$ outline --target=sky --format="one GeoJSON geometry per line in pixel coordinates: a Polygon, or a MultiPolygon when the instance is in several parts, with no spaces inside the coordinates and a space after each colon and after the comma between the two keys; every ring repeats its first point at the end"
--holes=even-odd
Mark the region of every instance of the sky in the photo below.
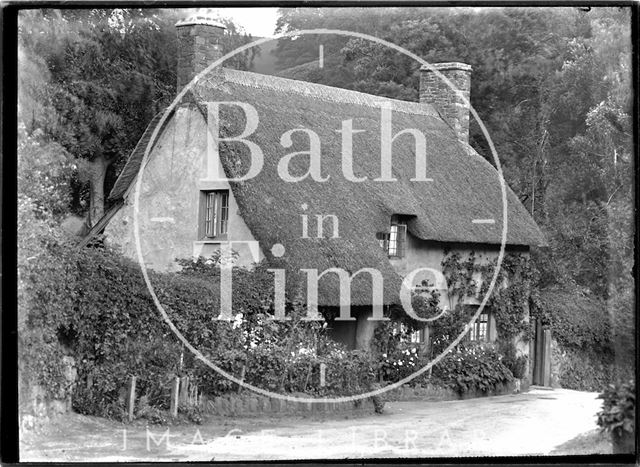
{"type": "Polygon", "coordinates": [[[246,32],[250,34],[254,37],[269,37],[273,36],[277,18],[277,8],[253,7],[255,8],[248,7],[244,8],[216,8],[213,10],[221,16],[230,17],[238,25],[242,26],[246,32]]]}

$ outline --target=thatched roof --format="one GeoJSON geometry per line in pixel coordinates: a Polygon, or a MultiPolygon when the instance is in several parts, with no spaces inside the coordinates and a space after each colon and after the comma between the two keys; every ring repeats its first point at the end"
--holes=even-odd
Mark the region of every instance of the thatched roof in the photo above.
{"type": "MultiPolygon", "coordinates": [[[[413,215],[408,224],[410,233],[421,239],[443,242],[497,244],[501,242],[502,202],[497,172],[486,160],[458,142],[453,131],[430,105],[386,99],[358,92],[275,77],[225,69],[219,76],[202,82],[192,91],[199,109],[204,112],[207,101],[237,101],[251,103],[260,115],[260,126],[249,138],[261,147],[265,155],[264,168],[254,179],[231,184],[243,218],[267,255],[273,243],[282,243],[286,248],[285,258],[293,269],[314,268],[320,271],[336,266],[351,272],[364,267],[376,268],[384,274],[387,302],[393,301],[399,285],[399,278],[376,240],[376,232],[388,230],[390,217],[395,214],[413,215]],[[415,173],[413,137],[401,136],[393,144],[393,173],[398,182],[374,182],[380,175],[380,104],[383,100],[390,102],[393,110],[394,133],[406,128],[417,128],[426,135],[428,175],[434,182],[410,182],[415,173]],[[310,128],[319,135],[322,145],[322,174],[331,178],[323,183],[307,180],[297,183],[287,183],[278,176],[277,163],[285,154],[308,149],[308,137],[294,134],[294,145],[286,150],[280,144],[280,135],[294,128],[310,128]],[[311,220],[318,214],[334,214],[339,217],[340,239],[301,239],[301,214],[308,214],[311,220]],[[367,177],[367,181],[359,183],[347,181],[342,174],[340,122],[353,118],[353,128],[367,131],[353,136],[354,175],[367,177]],[[495,219],[495,223],[473,223],[473,219],[495,219]],[[305,212],[300,205],[304,203],[309,207],[305,212]]],[[[508,245],[544,245],[542,233],[510,188],[508,194],[508,245]]],[[[249,168],[249,154],[244,144],[225,143],[221,151],[222,163],[229,178],[241,176],[249,168]]],[[[133,153],[110,195],[113,200],[122,197],[134,180],[146,146],[141,142],[133,153]]],[[[229,136],[238,135],[244,128],[244,118],[239,108],[223,106],[222,111],[223,133],[229,136]]],[[[353,297],[352,304],[367,304],[370,299],[370,279],[364,274],[353,283],[359,297],[353,297]]],[[[290,166],[294,174],[304,174],[308,167],[308,159],[296,156],[290,166]]],[[[335,302],[329,295],[337,291],[337,281],[334,285],[320,288],[321,303],[335,302]]],[[[310,223],[310,232],[315,232],[315,221],[310,223]]],[[[142,139],[149,138],[151,124],[142,139]]]]}
{"type": "Polygon", "coordinates": [[[139,171],[141,162],[143,158],[148,145],[156,127],[160,121],[164,112],[160,112],[153,117],[128,159],[124,167],[114,185],[109,196],[109,200],[118,200],[124,197],[126,193],[132,185],[139,171]]]}

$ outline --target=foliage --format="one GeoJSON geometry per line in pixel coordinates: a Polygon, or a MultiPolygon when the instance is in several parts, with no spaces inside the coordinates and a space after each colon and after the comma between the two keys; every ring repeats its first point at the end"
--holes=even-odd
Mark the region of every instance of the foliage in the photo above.
{"type": "MultiPolygon", "coordinates": [[[[126,387],[131,375],[137,376],[137,393],[145,402],[146,409],[140,413],[152,421],[158,419],[158,410],[168,409],[171,384],[176,376],[190,376],[200,391],[215,395],[237,389],[236,384],[214,372],[186,350],[163,320],[151,299],[138,265],[107,248],[78,250],[54,243],[23,268],[21,285],[27,317],[21,337],[21,360],[27,364],[25,375],[32,375],[53,396],[63,381],[61,358],[64,346],[75,357],[79,376],[73,395],[74,409],[79,412],[122,419],[125,414],[126,387]]],[[[291,319],[285,322],[272,320],[272,278],[264,265],[257,265],[253,271],[234,267],[232,305],[235,315],[231,321],[216,319],[220,313],[219,260],[199,260],[179,273],[149,273],[154,289],[168,316],[187,341],[223,370],[253,385],[277,392],[299,392],[318,395],[349,394],[369,390],[376,381],[378,365],[367,352],[349,351],[329,340],[321,323],[303,321],[307,309],[291,304],[287,314],[291,319]],[[320,388],[319,364],[327,365],[326,387],[320,388]]],[[[187,413],[188,417],[197,418],[197,414],[187,413]]]]}
{"type": "MultiPolygon", "coordinates": [[[[426,348],[409,343],[409,334],[420,327],[408,320],[399,327],[393,323],[384,323],[377,328],[375,335],[376,352],[382,356],[381,373],[385,381],[397,381],[407,376],[442,352],[464,331],[476,309],[463,305],[463,300],[469,298],[479,299],[488,292],[488,286],[495,270],[496,261],[490,261],[472,252],[465,257],[458,252],[450,252],[443,260],[442,265],[447,284],[447,291],[434,291],[423,298],[420,314],[424,316],[442,316],[429,323],[430,347],[426,348]],[[442,301],[452,306],[443,313],[439,306],[442,301]]],[[[485,391],[514,377],[521,378],[526,376],[527,358],[516,353],[514,338],[527,337],[528,323],[528,294],[532,273],[529,262],[525,255],[518,253],[508,253],[504,258],[495,287],[487,303],[494,314],[498,331],[496,346],[480,347],[476,350],[477,343],[464,341],[433,369],[433,375],[451,386],[455,375],[460,374],[460,384],[455,388],[461,393],[478,390],[485,391]],[[495,372],[486,372],[485,364],[493,364],[498,361],[495,372]],[[453,365],[450,373],[444,368],[453,365]]]]}
{"type": "Polygon", "coordinates": [[[70,391],[64,373],[63,357],[66,353],[58,338],[58,327],[66,321],[66,310],[72,307],[74,299],[75,279],[70,272],[71,262],[62,257],[53,262],[45,255],[31,256],[20,265],[18,307],[18,343],[20,378],[20,393],[21,397],[27,394],[31,386],[38,385],[45,389],[50,399],[65,399],[70,391]]]}
{"type": "Polygon", "coordinates": [[[34,205],[34,214],[41,218],[49,216],[53,218],[59,218],[66,214],[71,200],[71,180],[76,167],[67,151],[58,144],[45,138],[42,130],[36,130],[30,136],[22,124],[18,132],[18,191],[24,200],[30,200],[34,205]]]}
{"type": "Polygon", "coordinates": [[[447,312],[439,319],[432,323],[431,332],[432,345],[431,346],[431,354],[435,356],[441,353],[462,333],[465,327],[470,320],[473,314],[473,309],[468,307],[461,306],[457,306],[452,310],[447,312]]]}
{"type": "Polygon", "coordinates": [[[586,350],[572,348],[560,348],[555,362],[558,366],[559,374],[559,384],[564,388],[585,391],[597,391],[607,386],[610,382],[614,380],[614,363],[611,353],[605,353],[590,349],[586,350]]]}
{"type": "MultiPolygon", "coordinates": [[[[497,259],[489,261],[471,251],[464,260],[459,252],[451,252],[442,260],[442,269],[447,281],[447,298],[452,307],[444,316],[433,322],[432,333],[434,344],[433,352],[440,353],[461,333],[473,314],[474,310],[463,305],[463,299],[473,297],[480,300],[487,294],[497,266],[497,259]]],[[[495,318],[498,338],[499,342],[508,343],[518,336],[528,338],[528,303],[531,284],[532,272],[527,256],[520,253],[506,253],[497,274],[495,285],[485,307],[491,310],[495,318]]]]}
{"type": "MultiPolygon", "coordinates": [[[[280,31],[319,27],[367,32],[406,48],[430,61],[466,61],[473,66],[471,102],[491,132],[507,181],[543,229],[550,247],[532,250],[533,269],[525,266],[521,258],[505,259],[501,278],[515,276],[507,288],[497,288],[490,300],[501,339],[528,332],[523,318],[527,283],[532,284],[533,314],[550,327],[567,355],[561,379],[567,387],[596,388],[611,380],[612,349],[627,374],[634,364],[633,199],[630,33],[629,8],[593,8],[587,13],[573,8],[547,9],[513,8],[484,9],[442,8],[332,9],[283,9],[278,25],[280,31]]],[[[232,386],[192,359],[166,329],[148,296],[137,267],[107,251],[74,252],[67,248],[57,221],[70,211],[83,214],[89,209],[92,162],[101,158],[109,166],[103,183],[108,190],[151,116],[166,105],[175,92],[175,12],[154,10],[81,10],[34,10],[21,12],[19,47],[19,123],[18,206],[19,328],[21,375],[45,385],[53,393],[64,392],[60,357],[66,350],[60,340],[78,351],[81,379],[93,378],[93,387],[78,385],[76,401],[86,411],[118,414],[121,388],[131,367],[146,375],[140,389],[155,407],[166,405],[168,372],[192,373],[211,391],[226,391],[232,386]],[[113,374],[112,384],[99,383],[113,374]]],[[[216,268],[190,271],[188,267],[178,276],[152,275],[159,294],[179,328],[217,359],[219,365],[237,375],[244,364],[249,379],[257,367],[266,369],[259,377],[273,386],[297,390],[306,386],[298,371],[325,361],[355,361],[349,372],[336,375],[334,381],[354,377],[354,385],[363,385],[374,367],[365,358],[324,348],[321,330],[291,323],[272,330],[269,321],[269,276],[264,270],[235,272],[243,294],[233,294],[240,314],[237,327],[211,322],[218,304],[202,291],[218,280],[216,268]],[[291,348],[313,335],[316,356],[279,351],[278,341],[291,348]],[[203,324],[201,333],[187,333],[195,321],[203,324]],[[263,339],[247,359],[247,348],[258,339],[263,339]]],[[[416,100],[419,65],[383,47],[353,38],[323,36],[326,57],[323,72],[305,64],[317,60],[317,36],[279,40],[277,53],[281,70],[296,67],[296,77],[395,98],[416,100]]],[[[471,294],[483,277],[491,277],[491,265],[476,266],[474,261],[448,258],[451,294],[471,294]]],[[[444,348],[468,320],[465,309],[454,306],[435,326],[435,348],[444,348]]],[[[490,154],[477,126],[472,121],[471,144],[489,160],[490,154]]],[[[241,30],[230,29],[224,49],[247,41],[241,30]]],[[[380,353],[391,354],[403,333],[381,342],[380,353]]],[[[504,361],[516,374],[521,363],[505,355],[504,361]]],[[[434,314],[429,297],[424,312],[434,314]]],[[[407,332],[419,326],[407,320],[407,332]]]]}
{"type": "Polygon", "coordinates": [[[501,385],[509,383],[513,378],[512,374],[502,361],[502,357],[491,344],[480,344],[468,343],[458,347],[444,357],[442,361],[433,368],[433,376],[462,395],[469,392],[476,392],[487,393],[496,389],[501,385]]]}
{"type": "Polygon", "coordinates": [[[63,356],[68,353],[60,343],[57,335],[58,325],[64,318],[64,311],[73,304],[74,276],[69,274],[71,262],[62,257],[60,261],[42,261],[48,250],[60,251],[60,246],[68,240],[64,231],[60,229],[59,222],[65,213],[70,195],[69,184],[72,168],[67,153],[57,144],[47,140],[39,131],[28,135],[21,125],[18,131],[18,166],[17,221],[18,310],[19,394],[21,398],[29,393],[31,386],[38,385],[47,389],[49,398],[65,399],[71,391],[66,378],[63,356]]]}
{"type": "Polygon", "coordinates": [[[598,413],[598,418],[597,422],[601,429],[614,435],[621,436],[623,432],[634,433],[635,429],[635,411],[636,403],[635,380],[632,379],[626,382],[608,385],[599,398],[603,400],[603,410],[598,413]]]}
{"type": "Polygon", "coordinates": [[[390,381],[395,382],[407,377],[414,373],[427,363],[421,354],[419,347],[417,345],[404,342],[399,344],[390,354],[382,353],[381,373],[384,381],[390,381]]]}
{"type": "MultiPolygon", "coordinates": [[[[108,173],[109,166],[119,170],[123,163],[123,157],[131,151],[151,117],[164,105],[174,92],[175,60],[174,32],[157,12],[149,13],[139,9],[127,10],[48,10],[44,9],[23,12],[20,18],[19,33],[19,45],[24,55],[38,68],[41,81],[33,99],[47,111],[24,115],[28,133],[39,129],[50,139],[62,146],[76,161],[79,169],[73,182],[74,195],[72,209],[82,215],[91,204],[93,220],[101,216],[104,205],[104,183],[108,175],[112,184],[115,173],[108,173]]],[[[32,79],[22,69],[18,79],[22,82],[32,79]]]]}
{"type": "MultiPolygon", "coordinates": [[[[170,103],[176,94],[177,42],[175,28],[180,12],[168,9],[117,9],[66,9],[60,10],[38,9],[21,11],[19,25],[20,70],[18,74],[20,94],[19,117],[29,135],[38,129],[50,141],[60,146],[74,159],[78,169],[72,180],[72,201],[65,209],[81,215],[89,212],[93,224],[103,214],[105,197],[152,117],[170,103]]],[[[227,52],[250,41],[250,36],[244,34],[230,19],[221,19],[227,29],[222,44],[227,52]]],[[[240,69],[248,69],[253,55],[250,50],[233,58],[231,65],[240,69]]]]}
{"type": "Polygon", "coordinates": [[[532,316],[541,320],[542,324],[551,328],[555,339],[564,347],[568,347],[580,349],[595,348],[605,352],[611,352],[611,330],[609,317],[603,312],[605,305],[602,300],[585,291],[575,290],[571,292],[560,290],[548,290],[541,294],[532,310],[532,316]]]}
{"type": "Polygon", "coordinates": [[[527,362],[528,358],[526,355],[518,355],[515,346],[512,342],[498,342],[498,350],[503,357],[502,362],[505,366],[512,374],[517,379],[521,379],[526,377],[527,362]]]}
{"type": "MultiPolygon", "coordinates": [[[[633,257],[633,202],[630,8],[593,8],[588,12],[573,8],[400,8],[281,9],[278,27],[281,31],[318,28],[332,28],[366,33],[389,41],[433,62],[463,61],[472,65],[471,103],[491,133],[507,182],[541,226],[550,246],[532,252],[536,272],[532,286],[540,291],[550,288],[585,289],[606,300],[609,313],[618,315],[619,334],[629,336],[634,332],[631,322],[633,287],[630,262],[633,257]]],[[[318,37],[306,35],[293,39],[280,39],[276,53],[281,69],[295,70],[295,77],[394,98],[417,100],[419,64],[388,48],[359,38],[322,36],[326,56],[323,70],[303,65],[317,60],[318,37]]],[[[470,142],[480,154],[491,161],[490,152],[477,124],[471,121],[470,142]]],[[[620,353],[632,354],[632,341],[628,342],[620,353]]]]}

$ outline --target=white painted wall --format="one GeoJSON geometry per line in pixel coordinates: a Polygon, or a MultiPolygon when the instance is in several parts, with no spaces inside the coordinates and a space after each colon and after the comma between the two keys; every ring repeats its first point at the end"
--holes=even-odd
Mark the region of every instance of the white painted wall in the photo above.
{"type": "MultiPolygon", "coordinates": [[[[253,235],[242,218],[235,198],[227,181],[208,181],[202,178],[206,171],[206,152],[207,130],[206,123],[200,112],[192,107],[182,107],[177,109],[160,136],[142,175],[138,217],[142,255],[147,266],[158,271],[174,270],[178,268],[175,258],[189,258],[200,255],[208,257],[221,246],[220,242],[209,240],[201,242],[198,238],[198,221],[200,190],[229,189],[229,207],[228,240],[255,242],[253,235]]],[[[125,256],[137,259],[134,232],[134,185],[127,196],[126,203],[104,230],[108,243],[119,246],[125,256]]],[[[263,259],[264,255],[258,247],[252,251],[248,245],[236,244],[231,247],[241,255],[236,265],[250,267],[254,261],[263,259]]],[[[219,173],[224,173],[218,159],[219,173]]]]}

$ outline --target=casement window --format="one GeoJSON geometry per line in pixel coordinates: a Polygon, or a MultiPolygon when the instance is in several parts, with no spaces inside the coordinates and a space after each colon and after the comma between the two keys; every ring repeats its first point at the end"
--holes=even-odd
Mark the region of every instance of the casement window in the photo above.
{"type": "Polygon", "coordinates": [[[390,227],[389,237],[388,244],[388,253],[389,257],[394,258],[402,258],[405,256],[406,246],[406,238],[407,228],[406,224],[397,222],[399,223],[392,223],[390,227]]]}
{"type": "Polygon", "coordinates": [[[380,245],[387,253],[390,258],[404,258],[406,251],[406,247],[407,227],[406,223],[392,219],[389,232],[377,232],[376,237],[380,245]]]}
{"type": "Polygon", "coordinates": [[[200,211],[199,234],[200,239],[222,239],[226,238],[228,227],[229,199],[229,194],[228,190],[218,190],[214,191],[202,191],[200,199],[200,211]]]}
{"type": "Polygon", "coordinates": [[[409,342],[417,344],[424,344],[428,342],[429,332],[428,326],[422,329],[416,330],[410,333],[409,333],[406,325],[401,323],[398,325],[397,323],[392,329],[392,334],[395,336],[400,334],[400,342],[409,342]]]}
{"type": "Polygon", "coordinates": [[[469,336],[469,340],[474,341],[486,342],[490,340],[489,325],[490,327],[490,318],[488,310],[483,310],[483,311],[473,325],[468,335],[469,336]]]}

